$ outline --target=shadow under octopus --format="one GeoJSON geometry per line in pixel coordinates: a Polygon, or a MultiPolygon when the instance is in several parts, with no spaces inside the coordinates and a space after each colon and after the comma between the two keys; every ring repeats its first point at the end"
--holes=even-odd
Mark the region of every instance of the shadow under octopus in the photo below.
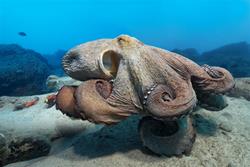
{"type": "Polygon", "coordinates": [[[58,92],[56,100],[56,107],[63,113],[71,117],[89,121],[94,123],[98,123],[109,125],[118,123],[133,114],[139,114],[143,116],[138,127],[143,144],[152,151],[161,155],[173,156],[174,155],[179,156],[183,154],[190,154],[195,138],[196,133],[192,123],[191,113],[197,104],[207,109],[216,111],[222,109],[227,106],[222,95],[234,87],[234,80],[231,74],[225,69],[218,67],[211,67],[207,65],[200,66],[192,61],[178,54],[152,46],[147,45],[132,37],[126,35],[122,35],[112,39],[102,39],[78,45],[67,52],[62,61],[62,65],[67,75],[82,82],[80,86],[65,86],[58,92]]]}

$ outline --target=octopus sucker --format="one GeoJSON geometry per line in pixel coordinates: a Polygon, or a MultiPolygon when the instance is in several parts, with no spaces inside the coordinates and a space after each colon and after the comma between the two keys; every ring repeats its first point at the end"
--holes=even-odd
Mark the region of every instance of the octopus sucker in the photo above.
{"type": "Polygon", "coordinates": [[[191,114],[197,104],[211,111],[217,111],[221,110],[227,106],[226,102],[222,94],[233,88],[235,83],[232,75],[227,70],[223,68],[206,65],[201,66],[190,60],[178,54],[162,49],[145,44],[137,39],[126,35],[121,35],[113,39],[101,39],[81,44],[69,50],[62,59],[62,66],[66,74],[75,79],[82,81],[81,85],[77,87],[63,87],[58,93],[56,97],[56,107],[68,116],[78,119],[87,120],[99,124],[116,124],[133,114],[140,114],[143,118],[139,126],[140,135],[144,145],[156,153],[163,154],[168,156],[186,154],[190,154],[195,138],[195,130],[192,124],[191,114]],[[163,134],[157,134],[160,130],[163,134]]]}

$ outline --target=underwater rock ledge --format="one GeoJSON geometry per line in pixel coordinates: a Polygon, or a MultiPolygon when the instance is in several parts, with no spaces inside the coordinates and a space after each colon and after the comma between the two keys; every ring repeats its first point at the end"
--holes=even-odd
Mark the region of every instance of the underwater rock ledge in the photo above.
{"type": "Polygon", "coordinates": [[[241,97],[245,98],[245,99],[250,101],[250,77],[246,78],[237,78],[235,79],[236,83],[235,87],[229,92],[227,94],[228,96],[237,97],[241,97]]]}
{"type": "Polygon", "coordinates": [[[1,166],[15,162],[28,160],[47,155],[50,153],[53,142],[61,138],[68,137],[72,136],[72,138],[76,135],[89,131],[94,130],[99,126],[94,125],[86,121],[82,121],[72,120],[66,116],[55,110],[55,106],[49,106],[46,102],[47,98],[52,94],[45,94],[43,95],[30,96],[18,97],[10,97],[4,96],[0,97],[0,162],[0,166],[1,166]],[[21,108],[18,110],[16,110],[16,106],[20,103],[33,101],[31,100],[36,99],[38,100],[35,104],[21,108]]]}
{"type": "Polygon", "coordinates": [[[42,55],[32,50],[22,48],[22,47],[16,44],[0,44],[0,96],[6,95],[19,96],[29,95],[36,94],[40,94],[45,92],[45,83],[47,76],[51,73],[51,69],[46,60],[42,55]]]}

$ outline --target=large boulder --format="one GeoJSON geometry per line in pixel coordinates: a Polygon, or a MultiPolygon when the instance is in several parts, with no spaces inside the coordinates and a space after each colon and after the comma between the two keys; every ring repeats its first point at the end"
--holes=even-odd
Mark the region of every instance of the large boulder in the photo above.
{"type": "Polygon", "coordinates": [[[228,96],[237,97],[237,98],[240,97],[246,98],[245,99],[250,101],[250,78],[248,77],[249,78],[245,77],[247,78],[236,78],[235,81],[236,82],[235,86],[231,91],[227,93],[228,96]]]}
{"type": "Polygon", "coordinates": [[[72,78],[67,76],[61,77],[59,77],[55,75],[51,75],[47,78],[46,83],[47,89],[50,91],[56,91],[60,90],[63,86],[67,85],[68,86],[78,86],[83,82],[79,81],[78,81],[72,78]]]}
{"type": "Polygon", "coordinates": [[[44,92],[46,88],[45,83],[47,78],[50,73],[51,69],[47,62],[45,58],[44,58],[38,53],[32,50],[22,48],[22,47],[16,44],[1,44],[0,47],[0,96],[5,95],[27,95],[38,94],[44,92]]]}
{"type": "Polygon", "coordinates": [[[6,139],[5,135],[4,135],[0,133],[0,166],[10,163],[27,160],[35,158],[42,156],[48,155],[51,148],[51,146],[49,141],[45,139],[34,138],[30,137],[24,138],[13,138],[12,140],[6,139]]]}
{"type": "Polygon", "coordinates": [[[59,139],[65,140],[69,137],[75,137],[82,133],[86,133],[100,129],[103,125],[96,125],[91,123],[87,121],[78,120],[74,120],[65,115],[58,111],[54,105],[49,107],[46,102],[49,96],[53,95],[55,94],[45,94],[43,95],[32,96],[16,97],[12,97],[4,96],[0,97],[0,102],[3,104],[0,107],[0,167],[7,164],[20,161],[28,160],[39,157],[43,156],[48,155],[51,150],[51,145],[59,139]],[[22,103],[27,103],[33,101],[34,98],[39,99],[35,104],[28,107],[26,106],[16,111],[16,106],[22,103]]]}

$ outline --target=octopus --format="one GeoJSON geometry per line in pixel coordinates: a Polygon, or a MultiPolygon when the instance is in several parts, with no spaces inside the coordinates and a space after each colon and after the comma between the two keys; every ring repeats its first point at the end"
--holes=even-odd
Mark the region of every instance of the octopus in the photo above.
{"type": "Polygon", "coordinates": [[[98,124],[104,124],[109,125],[116,124],[130,116],[136,114],[140,115],[141,119],[138,127],[138,131],[144,146],[157,154],[169,156],[174,156],[189,155],[196,137],[196,133],[193,121],[192,114],[197,104],[212,111],[216,111],[221,110],[227,106],[216,103],[217,100],[224,101],[223,94],[233,88],[235,84],[232,75],[226,69],[218,67],[213,67],[206,65],[201,66],[190,60],[178,54],[169,51],[145,44],[137,39],[126,35],[121,35],[113,39],[101,39],[81,44],[69,50],[62,59],[62,66],[67,75],[83,82],[78,86],[65,86],[60,89],[56,97],[56,107],[63,113],[70,117],[89,121],[98,124]]]}

